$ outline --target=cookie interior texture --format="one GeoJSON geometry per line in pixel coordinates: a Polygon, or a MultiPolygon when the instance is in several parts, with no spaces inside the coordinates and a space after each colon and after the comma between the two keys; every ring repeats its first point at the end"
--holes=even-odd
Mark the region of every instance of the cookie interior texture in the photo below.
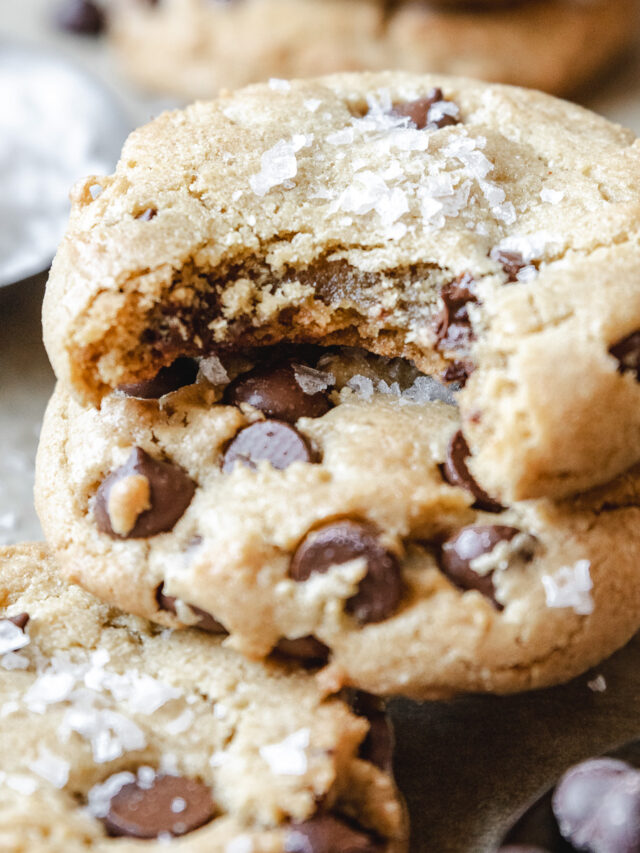
{"type": "Polygon", "coordinates": [[[640,458],[640,392],[637,336],[640,328],[639,147],[631,133],[577,107],[537,93],[461,80],[390,73],[349,75],[251,88],[162,116],[130,136],[114,176],[90,178],[76,188],[70,226],[52,268],[44,310],[45,339],[57,376],[94,405],[114,387],[147,379],[180,356],[199,356],[282,342],[358,345],[381,355],[409,358],[423,372],[467,383],[459,399],[464,435],[471,449],[473,473],[488,491],[507,500],[570,494],[611,479],[640,458]]]}
{"type": "Polygon", "coordinates": [[[329,691],[352,685],[371,692],[428,698],[469,690],[505,692],[542,686],[573,677],[622,645],[639,627],[640,475],[637,467],[607,486],[570,500],[501,503],[473,478],[453,392],[404,360],[373,356],[360,349],[303,346],[251,351],[221,359],[209,356],[187,370],[185,363],[104,398],[100,410],[80,405],[59,385],[45,418],[37,468],[36,501],[45,532],[66,575],[104,599],[170,626],[195,625],[209,632],[229,633],[225,643],[259,659],[271,653],[304,659],[329,691]]]}
{"type": "Polygon", "coordinates": [[[130,851],[178,849],[195,853],[322,851],[343,840],[346,848],[371,853],[406,850],[406,827],[403,807],[390,774],[391,738],[384,730],[383,713],[372,698],[354,697],[355,714],[342,699],[324,699],[311,678],[298,668],[281,664],[256,665],[221,647],[219,639],[194,631],[173,634],[100,603],[79,588],[61,582],[43,545],[24,545],[0,550],[0,624],[3,758],[0,762],[0,843],[4,852],[73,853],[84,849],[130,851]]]}

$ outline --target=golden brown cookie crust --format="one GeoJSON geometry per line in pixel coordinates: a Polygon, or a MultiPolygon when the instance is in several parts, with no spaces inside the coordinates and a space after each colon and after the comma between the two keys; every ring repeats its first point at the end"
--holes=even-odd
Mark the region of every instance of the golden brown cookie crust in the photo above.
{"type": "Polygon", "coordinates": [[[46,345],[58,377],[82,398],[96,402],[112,387],[151,375],[179,355],[288,340],[357,344],[382,354],[410,357],[425,371],[437,374],[467,365],[475,369],[460,399],[463,428],[475,456],[471,465],[483,485],[507,500],[571,494],[607,481],[640,459],[640,382],[611,352],[640,328],[640,155],[634,135],[576,106],[537,93],[455,79],[389,73],[338,76],[279,87],[259,86],[163,116],[130,136],[114,177],[89,179],[76,188],[71,221],[52,268],[43,313],[46,345]],[[391,105],[428,95],[437,86],[443,91],[443,109],[460,122],[420,131],[388,116],[391,105]],[[466,339],[441,338],[445,290],[471,275],[473,292],[466,339]],[[504,251],[520,258],[512,275],[499,259],[504,251]]]}

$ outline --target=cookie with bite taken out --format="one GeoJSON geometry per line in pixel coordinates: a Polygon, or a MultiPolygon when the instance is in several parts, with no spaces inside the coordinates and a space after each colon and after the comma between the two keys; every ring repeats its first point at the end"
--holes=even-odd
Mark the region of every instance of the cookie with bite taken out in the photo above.
{"type": "Polygon", "coordinates": [[[51,270],[43,312],[46,345],[58,377],[78,399],[95,405],[116,388],[149,381],[180,358],[232,355],[279,344],[351,345],[386,356],[410,359],[421,372],[464,386],[458,398],[463,435],[472,454],[468,466],[483,489],[501,501],[566,496],[606,482],[640,460],[640,146],[633,134],[576,106],[533,92],[450,78],[382,72],[291,82],[285,89],[256,86],[162,116],[131,135],[113,176],[91,178],[76,187],[70,223],[51,270]]]}

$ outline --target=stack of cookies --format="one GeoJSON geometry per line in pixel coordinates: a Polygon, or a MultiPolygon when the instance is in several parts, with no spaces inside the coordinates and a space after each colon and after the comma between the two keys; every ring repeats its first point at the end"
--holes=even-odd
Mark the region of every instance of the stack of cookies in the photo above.
{"type": "Polygon", "coordinates": [[[400,69],[416,72],[462,74],[498,82],[529,86],[555,93],[571,93],[604,71],[633,41],[638,8],[637,0],[348,0],[235,0],[231,3],[208,0],[115,0],[110,7],[109,35],[120,63],[134,80],[149,89],[188,99],[214,97],[222,87],[235,87],[270,77],[301,77],[341,71],[400,69]]]}
{"type": "Polygon", "coordinates": [[[52,269],[44,307],[45,341],[59,381],[42,428],[35,499],[51,553],[29,546],[3,556],[6,719],[31,722],[22,755],[2,768],[15,824],[0,826],[9,850],[107,850],[112,835],[153,839],[176,849],[228,853],[379,853],[407,849],[403,808],[390,774],[391,740],[377,696],[445,698],[464,691],[507,693],[569,680],[622,646],[640,626],[640,146],[632,134],[583,110],[538,93],[458,79],[372,73],[256,86],[159,117],[130,136],[114,176],[91,176],[74,190],[72,218],[52,269]]]}

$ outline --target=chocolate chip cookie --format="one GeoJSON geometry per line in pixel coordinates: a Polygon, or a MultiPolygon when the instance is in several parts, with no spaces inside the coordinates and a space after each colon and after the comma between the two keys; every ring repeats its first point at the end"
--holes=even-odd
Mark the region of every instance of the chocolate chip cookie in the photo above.
{"type": "Polygon", "coordinates": [[[90,178],[76,187],[70,226],[54,261],[44,305],[45,342],[58,377],[81,398],[96,403],[113,388],[152,379],[179,358],[238,352],[280,342],[357,345],[383,355],[411,358],[422,371],[465,386],[459,397],[463,434],[473,454],[468,465],[485,490],[504,500],[567,495],[609,480],[640,459],[640,146],[633,134],[577,107],[534,92],[451,79],[389,73],[339,76],[274,88],[259,86],[165,115],[130,136],[114,176],[90,178]]]}
{"type": "Polygon", "coordinates": [[[374,357],[360,349],[308,347],[257,349],[252,355],[208,358],[105,396],[99,409],[81,405],[60,385],[45,417],[39,453],[36,492],[38,514],[65,575],[109,602],[172,627],[191,625],[226,636],[225,643],[251,657],[295,657],[318,669],[318,681],[330,692],[348,685],[375,693],[427,698],[467,691],[510,692],[570,679],[623,644],[640,627],[640,467],[593,493],[555,503],[545,500],[504,504],[474,479],[453,393],[403,360],[374,357]],[[180,374],[190,383],[197,368],[197,382],[178,387],[180,374]]]}
{"type": "Polygon", "coordinates": [[[222,87],[234,87],[266,79],[310,76],[339,71],[382,70],[388,68],[458,74],[543,89],[554,93],[572,91],[599,72],[628,46],[635,30],[630,23],[636,11],[634,0],[514,0],[439,0],[435,3],[417,0],[389,3],[377,0],[249,0],[222,3],[209,0],[160,0],[153,2],[122,0],[114,6],[109,34],[118,59],[132,79],[150,89],[189,99],[214,97],[222,87]]]}
{"type": "Polygon", "coordinates": [[[289,664],[251,664],[202,631],[168,632],[102,604],[80,589],[60,582],[42,545],[26,545],[0,550],[0,587],[3,595],[0,622],[1,759],[0,764],[0,847],[7,853],[79,853],[83,851],[191,851],[195,853],[316,853],[334,849],[378,853],[407,850],[404,810],[390,774],[392,740],[383,715],[371,697],[354,696],[355,712],[341,699],[324,699],[308,674],[289,664]]]}

